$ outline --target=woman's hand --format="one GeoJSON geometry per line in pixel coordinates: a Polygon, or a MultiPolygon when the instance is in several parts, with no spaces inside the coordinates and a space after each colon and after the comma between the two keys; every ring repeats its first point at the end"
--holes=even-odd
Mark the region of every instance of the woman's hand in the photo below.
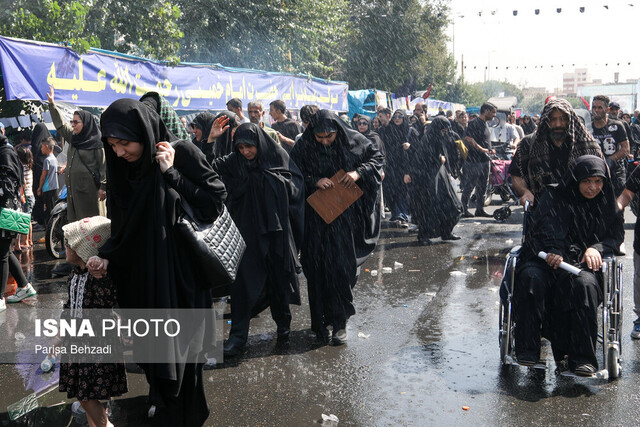
{"type": "Polygon", "coordinates": [[[169,168],[173,166],[174,162],[175,155],[175,151],[171,144],[165,141],[156,144],[157,151],[155,158],[159,165],[161,172],[166,172],[169,168]]]}
{"type": "Polygon", "coordinates": [[[352,188],[357,185],[356,184],[355,182],[360,179],[360,175],[357,171],[353,171],[351,172],[347,172],[338,182],[344,186],[346,188],[352,188]]]}
{"type": "Polygon", "coordinates": [[[406,174],[405,174],[403,178],[404,183],[407,184],[411,183],[411,179],[410,175],[406,174]]]}
{"type": "Polygon", "coordinates": [[[326,178],[321,178],[321,179],[317,181],[316,186],[317,188],[322,189],[326,189],[334,187],[334,184],[330,179],[326,178]]]}
{"type": "Polygon", "coordinates": [[[557,254],[549,253],[546,258],[545,260],[549,266],[555,269],[557,269],[563,261],[563,257],[562,256],[557,254]]]}
{"type": "Polygon", "coordinates": [[[402,144],[402,146],[404,150],[408,150],[410,148],[411,144],[407,142],[406,142],[402,144]]]}
{"type": "Polygon", "coordinates": [[[446,157],[444,156],[440,156],[441,164],[445,164],[446,161],[446,157]]]}
{"type": "Polygon", "coordinates": [[[602,267],[602,257],[599,251],[593,248],[588,248],[585,252],[581,261],[581,263],[586,263],[588,268],[593,271],[599,271],[602,267]]]}
{"type": "Polygon", "coordinates": [[[98,197],[99,201],[104,201],[106,198],[106,191],[100,189],[99,191],[98,189],[98,197]]]}
{"type": "Polygon", "coordinates": [[[211,128],[210,133],[207,140],[208,143],[212,143],[220,136],[229,128],[228,121],[229,123],[229,117],[223,115],[215,120],[211,128]]]}
{"type": "Polygon", "coordinates": [[[92,256],[87,262],[86,266],[90,274],[96,278],[100,279],[104,277],[107,273],[107,269],[109,262],[109,260],[102,258],[98,256],[92,256]]]}

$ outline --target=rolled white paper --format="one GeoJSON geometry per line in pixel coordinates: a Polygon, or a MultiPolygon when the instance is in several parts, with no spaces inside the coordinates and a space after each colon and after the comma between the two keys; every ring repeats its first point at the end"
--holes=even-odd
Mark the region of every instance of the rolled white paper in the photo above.
{"type": "MultiPolygon", "coordinates": [[[[561,262],[559,266],[562,269],[575,275],[579,275],[581,271],[580,269],[565,262],[561,262]]],[[[538,252],[538,257],[544,260],[546,260],[546,258],[548,254],[543,251],[538,252]]]]}

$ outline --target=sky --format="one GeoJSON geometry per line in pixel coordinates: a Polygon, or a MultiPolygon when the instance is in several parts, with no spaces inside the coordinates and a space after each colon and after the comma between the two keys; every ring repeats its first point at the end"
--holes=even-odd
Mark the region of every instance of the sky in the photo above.
{"type": "Polygon", "coordinates": [[[619,82],[640,78],[640,56],[635,38],[640,26],[640,0],[528,0],[524,1],[488,0],[450,0],[452,24],[448,27],[449,49],[453,53],[458,64],[457,75],[461,73],[461,64],[464,57],[464,77],[467,82],[481,82],[485,79],[506,80],[521,87],[545,87],[550,91],[562,86],[562,72],[572,72],[576,68],[587,68],[592,79],[602,79],[603,83],[611,83],[614,79],[614,72],[619,72],[619,82]],[[535,9],[539,9],[539,15],[535,15],[535,9]],[[517,16],[512,15],[514,10],[518,11],[517,16]],[[578,10],[584,6],[583,14],[578,10]]]}

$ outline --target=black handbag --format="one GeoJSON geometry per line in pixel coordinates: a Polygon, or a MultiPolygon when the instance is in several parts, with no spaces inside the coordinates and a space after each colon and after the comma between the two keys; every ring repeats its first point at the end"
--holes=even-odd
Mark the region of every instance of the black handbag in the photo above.
{"type": "Polygon", "coordinates": [[[190,205],[182,198],[180,204],[183,210],[179,214],[175,228],[177,233],[181,238],[194,262],[199,267],[204,282],[200,284],[206,288],[216,291],[226,287],[235,281],[239,265],[246,247],[246,243],[224,204],[223,211],[212,223],[202,223],[196,219],[190,205]]]}

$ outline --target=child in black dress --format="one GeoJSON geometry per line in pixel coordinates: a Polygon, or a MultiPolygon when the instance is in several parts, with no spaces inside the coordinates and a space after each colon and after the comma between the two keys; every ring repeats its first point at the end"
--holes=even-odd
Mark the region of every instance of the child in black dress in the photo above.
{"type": "MultiPolygon", "coordinates": [[[[63,227],[67,261],[76,265],[68,280],[69,288],[69,299],[65,305],[73,317],[82,317],[82,309],[105,309],[112,308],[116,302],[116,289],[108,275],[100,279],[90,276],[85,264],[90,257],[98,254],[98,250],[110,235],[110,220],[100,215],[71,223],[63,227]]],[[[107,413],[100,400],[121,395],[127,392],[127,381],[124,363],[61,363],[60,370],[59,390],[67,393],[68,397],[76,397],[86,412],[90,426],[112,426],[108,419],[107,413]]]]}

